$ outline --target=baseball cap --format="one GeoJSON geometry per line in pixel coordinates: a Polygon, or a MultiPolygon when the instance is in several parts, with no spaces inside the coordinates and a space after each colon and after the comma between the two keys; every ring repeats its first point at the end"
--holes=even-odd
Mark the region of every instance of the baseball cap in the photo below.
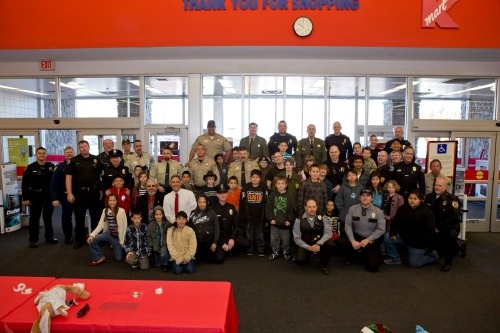
{"type": "Polygon", "coordinates": [[[251,177],[255,175],[259,175],[257,176],[261,177],[261,171],[257,169],[255,169],[251,171],[251,177]]]}
{"type": "Polygon", "coordinates": [[[368,195],[372,196],[372,193],[370,189],[362,189],[360,193],[360,195],[368,195]]]}
{"type": "Polygon", "coordinates": [[[122,145],[125,144],[131,144],[131,141],[128,139],[123,139],[122,141],[122,145]]]}
{"type": "Polygon", "coordinates": [[[209,120],[207,124],[207,127],[214,126],[216,126],[215,121],[213,120],[209,120]]]}

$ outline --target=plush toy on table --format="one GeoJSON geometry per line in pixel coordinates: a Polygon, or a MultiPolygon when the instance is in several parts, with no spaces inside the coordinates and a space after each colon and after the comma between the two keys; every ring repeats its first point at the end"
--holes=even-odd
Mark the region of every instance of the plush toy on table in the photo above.
{"type": "Polygon", "coordinates": [[[39,312],[39,316],[32,326],[31,333],[50,333],[50,328],[51,318],[60,315],[65,316],[69,315],[67,311],[72,304],[77,304],[74,299],[68,302],[66,300],[66,296],[67,292],[71,293],[84,300],[90,296],[89,292],[84,290],[84,284],[80,283],[76,283],[72,285],[56,285],[49,290],[40,292],[35,299],[34,302],[37,306],[39,312]]]}

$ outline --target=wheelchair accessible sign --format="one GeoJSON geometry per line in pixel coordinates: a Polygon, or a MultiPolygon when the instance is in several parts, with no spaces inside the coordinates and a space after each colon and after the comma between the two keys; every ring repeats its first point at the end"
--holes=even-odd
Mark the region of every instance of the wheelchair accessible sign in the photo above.
{"type": "Polygon", "coordinates": [[[426,170],[429,171],[430,169],[430,162],[435,159],[437,159],[441,162],[442,166],[441,172],[445,175],[449,177],[455,177],[455,170],[457,162],[457,151],[458,141],[428,141],[428,147],[426,161],[426,170]]]}

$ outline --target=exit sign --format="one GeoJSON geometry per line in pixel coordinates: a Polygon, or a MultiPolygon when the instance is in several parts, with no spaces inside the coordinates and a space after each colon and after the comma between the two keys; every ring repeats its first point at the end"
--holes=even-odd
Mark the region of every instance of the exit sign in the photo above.
{"type": "Polygon", "coordinates": [[[49,59],[39,60],[39,70],[42,71],[54,71],[55,69],[55,61],[49,59]]]}

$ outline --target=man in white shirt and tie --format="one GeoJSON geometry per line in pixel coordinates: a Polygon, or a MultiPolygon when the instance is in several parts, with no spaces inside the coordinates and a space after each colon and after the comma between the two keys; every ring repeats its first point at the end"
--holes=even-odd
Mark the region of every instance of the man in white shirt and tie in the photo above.
{"type": "Polygon", "coordinates": [[[446,190],[448,193],[452,193],[451,185],[451,181],[448,177],[441,173],[442,167],[440,160],[435,159],[430,162],[429,170],[425,175],[425,193],[426,195],[434,191],[434,185],[436,179],[444,179],[446,183],[446,190]]]}
{"type": "Polygon", "coordinates": [[[197,206],[196,199],[193,192],[185,189],[181,189],[181,178],[177,175],[171,176],[170,184],[172,191],[166,195],[163,202],[163,206],[166,217],[169,222],[174,223],[176,214],[180,211],[183,211],[189,216],[192,210],[194,210],[197,206]]]}

